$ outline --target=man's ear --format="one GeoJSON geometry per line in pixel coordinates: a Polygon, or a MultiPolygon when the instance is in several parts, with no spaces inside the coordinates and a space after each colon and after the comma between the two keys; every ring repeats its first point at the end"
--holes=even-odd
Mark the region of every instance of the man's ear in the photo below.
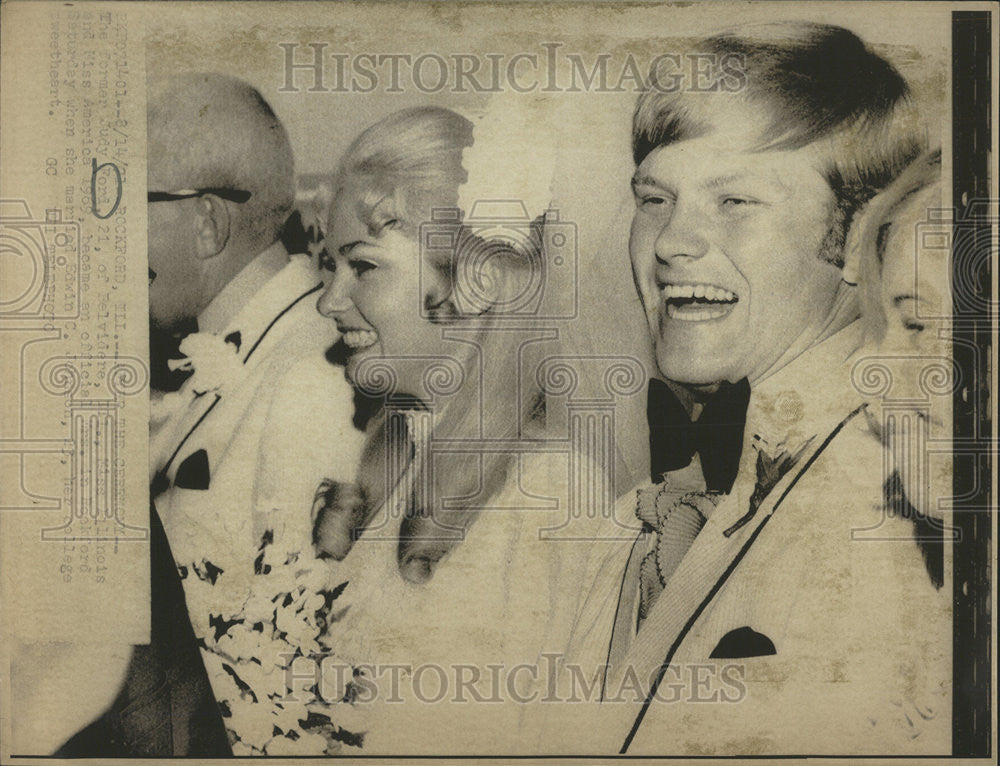
{"type": "Polygon", "coordinates": [[[871,239],[878,234],[873,228],[878,218],[884,214],[885,208],[885,194],[880,192],[854,213],[850,220],[850,224],[846,234],[843,252],[843,261],[842,278],[847,284],[858,285],[860,263],[862,254],[865,250],[874,246],[871,239]]]}
{"type": "Polygon", "coordinates": [[[851,285],[857,285],[860,265],[861,255],[863,249],[863,238],[867,231],[867,222],[864,216],[856,216],[846,235],[843,252],[842,280],[851,285]]]}
{"type": "Polygon", "coordinates": [[[861,248],[855,243],[849,241],[845,247],[843,256],[844,262],[842,269],[842,278],[844,282],[850,285],[858,285],[858,279],[860,256],[860,252],[861,248]]]}
{"type": "Polygon", "coordinates": [[[205,194],[196,199],[195,231],[197,256],[201,259],[209,259],[221,253],[225,248],[228,242],[231,224],[229,211],[224,200],[214,194],[205,194]]]}

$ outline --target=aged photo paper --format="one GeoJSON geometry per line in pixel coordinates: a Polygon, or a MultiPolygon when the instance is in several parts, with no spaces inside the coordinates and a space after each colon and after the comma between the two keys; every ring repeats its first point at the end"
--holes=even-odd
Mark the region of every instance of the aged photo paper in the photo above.
{"type": "Polygon", "coordinates": [[[996,648],[997,8],[994,3],[850,2],[6,2],[0,5],[0,754],[3,764],[231,758],[544,758],[803,759],[990,763],[996,754],[996,648]]]}

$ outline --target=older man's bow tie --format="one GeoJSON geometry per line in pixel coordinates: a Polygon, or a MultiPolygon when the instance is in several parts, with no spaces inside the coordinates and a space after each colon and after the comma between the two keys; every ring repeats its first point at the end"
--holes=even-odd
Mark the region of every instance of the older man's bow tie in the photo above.
{"type": "Polygon", "coordinates": [[[649,383],[647,405],[647,418],[649,426],[650,470],[652,482],[660,482],[664,473],[689,466],[695,453],[699,455],[707,490],[727,493],[732,489],[739,466],[750,388],[746,378],[734,384],[723,383],[717,392],[707,401],[699,418],[695,421],[691,421],[686,409],[667,384],[652,378],[649,383]]]}

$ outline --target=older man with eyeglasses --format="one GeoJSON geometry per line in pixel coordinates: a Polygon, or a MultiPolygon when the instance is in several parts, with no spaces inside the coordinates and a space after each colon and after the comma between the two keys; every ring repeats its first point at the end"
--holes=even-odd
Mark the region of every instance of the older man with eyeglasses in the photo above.
{"type": "Polygon", "coordinates": [[[181,358],[170,364],[191,374],[177,392],[152,397],[150,430],[152,621],[150,644],[135,647],[123,687],[107,712],[63,745],[60,755],[180,756],[232,754],[223,716],[227,704],[218,678],[205,669],[214,667],[210,648],[218,636],[215,618],[240,611],[240,594],[258,572],[255,562],[262,535],[274,535],[275,525],[308,527],[313,491],[320,480],[334,473],[349,479],[359,458],[362,434],[352,428],[352,393],[325,354],[339,338],[335,325],[315,311],[323,280],[307,255],[289,255],[278,236],[293,207],[295,186],[292,150],[286,130],[259,92],[241,80],[216,74],[188,74],[150,84],[148,92],[148,243],[150,327],[156,333],[176,333],[198,326],[180,341],[181,358]]]}

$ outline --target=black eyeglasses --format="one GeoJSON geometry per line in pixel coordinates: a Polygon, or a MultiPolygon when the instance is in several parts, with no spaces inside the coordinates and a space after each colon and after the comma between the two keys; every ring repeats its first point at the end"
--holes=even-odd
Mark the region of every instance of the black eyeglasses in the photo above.
{"type": "Polygon", "coordinates": [[[252,193],[246,190],[208,187],[200,189],[183,189],[172,192],[159,192],[151,191],[147,192],[147,199],[148,203],[167,201],[173,201],[194,198],[207,194],[211,194],[226,200],[238,203],[245,203],[251,198],[252,193]]]}

